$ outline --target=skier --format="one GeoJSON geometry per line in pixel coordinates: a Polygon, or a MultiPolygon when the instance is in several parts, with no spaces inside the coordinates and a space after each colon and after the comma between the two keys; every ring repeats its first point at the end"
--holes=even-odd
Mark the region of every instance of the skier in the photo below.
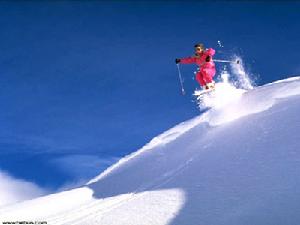
{"type": "Polygon", "coordinates": [[[213,80],[213,78],[216,72],[215,67],[215,65],[211,57],[215,54],[215,50],[211,48],[205,50],[204,45],[200,43],[194,46],[195,48],[195,55],[190,57],[180,59],[176,58],[175,60],[176,64],[180,63],[185,64],[190,64],[194,63],[198,65],[199,67],[196,74],[196,77],[195,77],[197,81],[203,89],[208,89],[214,90],[215,86],[215,84],[213,80]]]}

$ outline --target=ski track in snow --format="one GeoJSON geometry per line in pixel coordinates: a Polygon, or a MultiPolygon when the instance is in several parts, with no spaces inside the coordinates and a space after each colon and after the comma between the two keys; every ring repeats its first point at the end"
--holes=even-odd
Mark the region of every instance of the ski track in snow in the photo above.
{"type": "MultiPolygon", "coordinates": [[[[230,89],[226,88],[213,97],[218,98],[216,105],[212,105],[212,109],[199,116],[180,124],[156,137],[141,149],[125,157],[96,177],[87,183],[85,187],[47,196],[6,207],[0,209],[0,221],[4,219],[14,220],[19,219],[47,221],[50,224],[106,224],[115,225],[134,224],[138,225],[163,224],[168,224],[177,214],[182,208],[185,202],[185,195],[183,191],[179,189],[163,189],[169,182],[174,181],[189,168],[193,161],[202,156],[203,151],[187,154],[184,159],[167,171],[162,170],[160,175],[156,177],[150,182],[146,182],[137,186],[132,192],[99,199],[95,198],[93,191],[90,187],[118,174],[125,167],[143,156],[148,152],[164,156],[164,152],[161,152],[160,148],[169,144],[198,126],[206,124],[207,129],[212,129],[240,118],[265,111],[273,107],[278,100],[300,95],[300,77],[293,77],[288,79],[279,81],[259,87],[253,89],[246,92],[235,89],[230,89]],[[138,216],[139,210],[147,210],[142,212],[147,216],[138,216]],[[235,96],[234,100],[230,99],[226,101],[229,96],[235,96]],[[160,207],[163,203],[168,207],[160,207]],[[134,216],[127,212],[135,212],[134,216]],[[57,203],[64,199],[61,204],[57,203]],[[132,221],[126,222],[131,219],[132,221]]],[[[208,149],[208,146],[200,146],[204,149],[208,149]]]]}

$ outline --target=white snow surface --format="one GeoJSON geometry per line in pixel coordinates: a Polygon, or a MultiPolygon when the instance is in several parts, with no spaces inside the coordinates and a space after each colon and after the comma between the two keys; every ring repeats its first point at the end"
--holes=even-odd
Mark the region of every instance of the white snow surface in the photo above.
{"type": "Polygon", "coordinates": [[[122,159],[82,187],[0,208],[0,221],[47,221],[48,224],[127,225],[270,225],[300,225],[300,115],[300,76],[280,81],[243,91],[224,85],[224,90],[217,93],[210,109],[201,115],[178,125],[155,138],[141,149],[122,159]]]}

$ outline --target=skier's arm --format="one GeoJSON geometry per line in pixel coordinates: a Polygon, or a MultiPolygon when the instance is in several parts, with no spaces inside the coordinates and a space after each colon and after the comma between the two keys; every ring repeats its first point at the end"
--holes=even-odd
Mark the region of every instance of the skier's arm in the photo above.
{"type": "Polygon", "coordinates": [[[194,57],[186,57],[188,58],[184,58],[180,59],[180,63],[185,64],[191,64],[196,62],[196,58],[194,57]]]}

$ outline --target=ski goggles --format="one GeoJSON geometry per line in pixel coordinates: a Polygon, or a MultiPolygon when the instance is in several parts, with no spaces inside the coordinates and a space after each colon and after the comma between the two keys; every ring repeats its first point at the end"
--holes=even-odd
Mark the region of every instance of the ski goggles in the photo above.
{"type": "Polygon", "coordinates": [[[203,48],[199,47],[195,48],[196,51],[203,51],[203,48]]]}

